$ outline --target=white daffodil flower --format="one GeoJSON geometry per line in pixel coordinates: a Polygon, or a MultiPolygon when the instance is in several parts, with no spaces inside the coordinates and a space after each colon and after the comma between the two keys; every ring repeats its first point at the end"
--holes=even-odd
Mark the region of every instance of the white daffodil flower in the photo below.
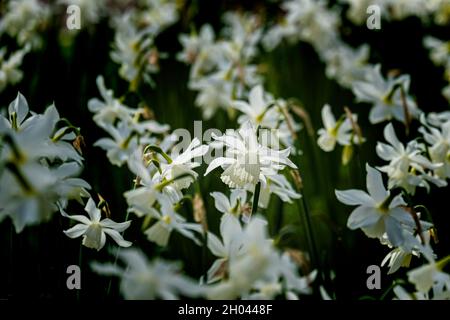
{"type": "Polygon", "coordinates": [[[225,277],[230,261],[241,254],[242,254],[244,244],[243,242],[242,228],[238,218],[229,213],[224,213],[221,219],[220,228],[220,233],[222,240],[212,233],[208,233],[208,247],[214,256],[219,258],[213,262],[207,274],[208,284],[222,279],[225,277]]]}
{"type": "Polygon", "coordinates": [[[177,54],[177,60],[193,65],[191,69],[190,77],[194,79],[199,77],[206,72],[212,71],[218,60],[221,54],[219,50],[219,46],[215,43],[215,36],[213,28],[209,24],[205,24],[201,28],[198,35],[194,34],[187,35],[183,34],[179,36],[179,40],[184,49],[181,52],[177,54]]]}
{"type": "Polygon", "coordinates": [[[21,46],[30,45],[34,49],[42,47],[42,31],[40,30],[49,20],[51,16],[51,9],[50,4],[42,2],[38,0],[12,0],[5,3],[6,11],[0,22],[0,33],[6,33],[11,37],[16,39],[17,43],[21,46]]]}
{"type": "Polygon", "coordinates": [[[361,228],[368,237],[375,238],[381,238],[386,231],[388,239],[393,246],[399,246],[403,244],[405,240],[403,230],[405,227],[414,228],[415,224],[414,220],[410,214],[402,206],[406,205],[401,195],[393,196],[390,191],[386,190],[383,183],[382,177],[380,172],[374,169],[367,164],[366,166],[367,174],[366,182],[368,193],[361,190],[357,190],[335,191],[338,200],[347,205],[354,206],[358,206],[350,215],[347,222],[347,227],[353,230],[361,228]]]}
{"type": "Polygon", "coordinates": [[[127,124],[123,122],[119,122],[117,127],[110,125],[106,126],[104,129],[110,134],[113,139],[109,138],[101,138],[93,144],[105,150],[108,158],[111,163],[117,166],[122,166],[127,160],[137,147],[137,138],[136,134],[127,124]]]}
{"type": "Polygon", "coordinates": [[[135,110],[129,108],[122,104],[119,100],[115,98],[112,90],[105,87],[104,79],[103,76],[98,76],[96,80],[97,86],[102,97],[103,101],[96,98],[90,99],[88,103],[88,109],[95,114],[93,118],[97,125],[103,128],[106,128],[113,125],[117,119],[126,122],[132,122],[129,120],[133,117],[135,110]]]}
{"type": "MultiPolygon", "coordinates": [[[[303,277],[299,276],[295,265],[287,255],[281,255],[274,247],[271,240],[267,236],[267,222],[261,218],[255,217],[246,226],[241,234],[241,237],[233,236],[234,241],[241,241],[242,247],[238,254],[228,261],[228,275],[227,279],[213,285],[208,288],[207,296],[212,299],[234,299],[240,297],[244,299],[263,297],[273,299],[279,292],[273,284],[281,283],[283,288],[292,293],[300,293],[307,294],[311,292],[309,285],[314,278],[314,273],[307,277],[303,277]]],[[[238,222],[233,216],[229,215],[228,217],[238,222]]]]}
{"type": "Polygon", "coordinates": [[[447,291],[450,291],[450,275],[442,271],[443,267],[450,261],[450,256],[436,262],[431,252],[431,248],[428,246],[424,246],[421,251],[424,255],[428,261],[428,263],[421,266],[408,272],[408,281],[413,284],[414,284],[417,291],[426,294],[435,286],[441,286],[445,287],[447,291]]]}
{"type": "Polygon", "coordinates": [[[434,170],[434,172],[439,178],[444,179],[450,178],[450,120],[441,124],[439,128],[432,127],[427,125],[418,129],[422,133],[425,140],[430,146],[428,149],[429,154],[431,159],[434,164],[443,164],[434,170]]]}
{"type": "Polygon", "coordinates": [[[0,174],[0,186],[7,186],[0,193],[0,220],[10,217],[18,234],[27,226],[36,225],[49,220],[59,207],[66,207],[69,200],[74,199],[81,201],[81,197],[87,196],[87,190],[91,187],[84,180],[76,178],[82,167],[82,158],[70,142],[76,136],[72,133],[65,133],[67,128],[62,128],[55,133],[56,125],[61,120],[55,106],[51,106],[42,114],[30,113],[26,99],[19,93],[8,109],[8,120],[0,115],[0,132],[3,136],[0,152],[0,160],[2,167],[0,174]]]}
{"type": "Polygon", "coordinates": [[[363,80],[365,75],[370,67],[370,66],[367,62],[369,59],[369,46],[365,44],[356,49],[353,48],[344,43],[337,42],[335,50],[325,50],[323,54],[323,59],[326,63],[326,76],[332,79],[335,79],[343,86],[347,88],[351,88],[353,82],[363,80]]]}
{"type": "Polygon", "coordinates": [[[290,152],[289,148],[282,150],[276,150],[263,146],[258,143],[255,130],[249,122],[246,122],[238,132],[229,132],[220,137],[213,135],[216,142],[215,146],[226,146],[226,156],[217,158],[211,161],[206,171],[205,175],[220,166],[225,169],[221,176],[221,180],[231,188],[244,188],[247,186],[256,185],[260,180],[264,185],[267,181],[266,176],[270,176],[276,174],[278,170],[282,170],[286,165],[292,168],[298,168],[288,158],[290,152]]]}
{"type": "Polygon", "coordinates": [[[148,240],[154,242],[163,247],[167,246],[172,231],[176,231],[185,237],[190,239],[200,246],[200,242],[195,235],[195,232],[202,233],[202,228],[199,224],[186,222],[185,218],[175,212],[174,205],[166,195],[160,195],[157,200],[160,205],[160,209],[158,210],[152,208],[146,213],[158,221],[145,231],[148,240]]]}
{"type": "Polygon", "coordinates": [[[162,169],[161,177],[163,181],[172,181],[169,185],[179,191],[188,188],[191,184],[199,175],[192,169],[199,167],[202,163],[194,161],[197,159],[203,157],[208,150],[208,146],[202,145],[198,138],[194,138],[187,148],[181,153],[172,152],[170,156],[170,161],[167,163],[161,162],[161,171],[162,169]],[[192,176],[179,179],[176,179],[182,175],[189,175],[192,176]]]}
{"type": "Polygon", "coordinates": [[[0,49],[0,92],[2,92],[8,84],[13,85],[21,81],[23,77],[23,73],[20,69],[24,56],[28,53],[30,48],[29,46],[25,46],[25,47],[13,53],[10,53],[8,59],[5,58],[6,54],[6,47],[0,49]]]}
{"type": "Polygon", "coordinates": [[[445,42],[436,38],[430,36],[426,36],[423,42],[425,47],[430,50],[430,55],[431,59],[435,65],[441,66],[445,66],[450,65],[450,42],[445,42]]]}
{"type": "Polygon", "coordinates": [[[292,200],[301,198],[301,195],[295,191],[285,176],[278,173],[269,177],[268,177],[266,186],[260,190],[259,207],[263,208],[267,208],[270,200],[270,196],[273,194],[277,195],[283,202],[292,203],[292,200]]]}
{"type": "Polygon", "coordinates": [[[410,193],[414,195],[416,187],[424,187],[429,191],[429,181],[440,187],[445,186],[446,182],[434,176],[432,171],[441,167],[442,163],[438,164],[434,164],[422,155],[425,147],[415,141],[410,142],[405,146],[398,140],[391,122],[384,128],[384,136],[388,144],[378,142],[376,148],[377,155],[384,160],[390,163],[379,168],[381,171],[386,172],[389,178],[388,188],[401,187],[410,193]]]}
{"type": "Polygon", "coordinates": [[[409,88],[410,78],[407,74],[396,78],[390,76],[386,80],[381,73],[381,65],[377,65],[367,73],[364,80],[353,82],[352,89],[358,101],[369,103],[373,105],[369,115],[370,122],[374,124],[394,119],[404,123],[407,121],[408,117],[414,118],[419,115],[419,111],[414,101],[407,94],[409,88]],[[402,99],[401,87],[404,89],[405,99],[402,99]]]}
{"type": "Polygon", "coordinates": [[[215,206],[218,211],[225,214],[230,214],[235,216],[239,216],[246,202],[247,196],[247,191],[240,189],[232,189],[231,193],[229,198],[220,192],[212,192],[210,195],[214,198],[215,202],[215,206]]]}
{"type": "Polygon", "coordinates": [[[143,155],[142,151],[139,147],[130,157],[127,162],[129,170],[136,175],[136,188],[135,188],[124,193],[124,195],[130,208],[128,209],[135,214],[141,218],[145,213],[150,211],[160,194],[161,190],[159,190],[158,185],[161,181],[157,178],[151,176],[150,168],[146,167],[143,162],[143,155]]]}
{"type": "Polygon", "coordinates": [[[161,299],[170,300],[179,299],[180,296],[193,298],[202,296],[205,290],[189,278],[181,274],[181,266],[177,263],[164,261],[158,259],[150,262],[142,252],[135,249],[126,249],[119,252],[119,258],[126,266],[123,268],[111,263],[106,264],[94,263],[91,266],[94,271],[102,275],[112,276],[116,276],[120,278],[120,290],[124,298],[128,300],[161,299]]]}
{"type": "Polygon", "coordinates": [[[118,232],[122,232],[128,228],[132,222],[128,221],[121,223],[117,223],[108,218],[101,220],[101,211],[95,204],[93,199],[89,198],[85,207],[85,211],[89,214],[89,218],[83,215],[69,215],[62,210],[61,213],[63,216],[80,223],[69,229],[63,232],[70,238],[76,238],[83,236],[82,244],[89,248],[95,249],[98,251],[102,249],[106,242],[106,235],[109,235],[120,247],[128,247],[132,245],[132,243],[123,239],[122,235],[118,232]]]}
{"type": "MultiPolygon", "coordinates": [[[[337,122],[331,110],[331,108],[327,103],[322,109],[321,115],[324,126],[324,128],[319,129],[318,133],[319,137],[317,141],[320,148],[326,152],[334,150],[336,143],[338,143],[343,146],[349,145],[358,141],[358,139],[351,137],[356,135],[352,133],[352,125],[350,119],[346,118],[337,122]]],[[[356,122],[356,116],[355,119],[356,122]]]]}
{"type": "MultiPolygon", "coordinates": [[[[392,274],[399,270],[402,267],[409,267],[411,260],[413,256],[420,257],[420,248],[422,247],[421,240],[419,235],[414,236],[414,230],[409,230],[405,229],[403,230],[405,241],[400,247],[394,248],[386,255],[381,264],[381,266],[388,264],[389,269],[387,274],[392,274]]],[[[426,243],[428,244],[430,240],[430,232],[429,228],[433,225],[423,222],[421,222],[422,227],[427,230],[422,232],[422,236],[426,243]]],[[[392,248],[393,246],[389,241],[385,233],[380,240],[382,244],[386,244],[388,247],[392,248]]]]}
{"type": "Polygon", "coordinates": [[[240,124],[250,121],[253,125],[257,126],[259,125],[270,128],[276,128],[277,124],[280,119],[280,115],[277,113],[275,108],[270,108],[271,104],[275,102],[273,98],[265,92],[261,85],[257,85],[251,89],[249,94],[248,103],[244,101],[239,100],[235,101],[230,105],[244,114],[237,119],[240,124]]]}

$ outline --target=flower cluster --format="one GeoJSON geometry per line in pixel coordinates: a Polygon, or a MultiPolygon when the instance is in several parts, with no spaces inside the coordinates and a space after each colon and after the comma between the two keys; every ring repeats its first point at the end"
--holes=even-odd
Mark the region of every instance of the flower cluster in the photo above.
{"type": "Polygon", "coordinates": [[[16,232],[20,232],[27,226],[36,225],[51,219],[52,215],[60,208],[65,208],[70,200],[74,199],[81,202],[83,196],[88,196],[87,189],[91,189],[88,183],[77,177],[83,166],[83,159],[78,149],[71,143],[80,139],[79,130],[60,117],[54,105],[48,107],[42,115],[30,112],[27,102],[24,96],[19,93],[14,101],[9,105],[7,118],[0,116],[0,135],[2,139],[0,150],[0,164],[1,168],[0,179],[1,190],[0,197],[0,221],[9,216],[15,226],[16,232]]]}

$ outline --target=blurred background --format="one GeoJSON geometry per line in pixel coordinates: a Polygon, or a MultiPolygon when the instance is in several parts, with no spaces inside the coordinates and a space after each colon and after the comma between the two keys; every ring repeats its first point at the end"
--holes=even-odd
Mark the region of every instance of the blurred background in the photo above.
{"type": "MultiPolygon", "coordinates": [[[[264,71],[266,89],[276,97],[297,98],[309,113],[315,133],[321,126],[320,109],[328,102],[339,114],[345,105],[357,114],[366,141],[346,167],[341,164],[341,149],[326,154],[316,146],[316,137],[310,137],[304,128],[298,136],[303,154],[294,161],[298,166],[303,179],[305,201],[311,213],[315,240],[318,244],[321,264],[327,274],[333,271],[336,276],[331,286],[338,299],[379,298],[385,290],[369,291],[366,286],[366,268],[370,265],[379,265],[389,249],[368,238],[360,230],[351,231],[346,228],[346,221],[352,209],[338,203],[334,194],[335,189],[365,189],[365,162],[373,166],[383,164],[375,153],[375,141],[383,141],[382,132],[385,124],[373,125],[368,123],[369,105],[355,103],[352,93],[326,77],[323,65],[313,48],[307,43],[300,42],[296,44],[283,43],[270,53],[261,50],[257,62],[264,71]]],[[[105,20],[70,37],[60,21],[51,20],[43,33],[43,47],[26,55],[22,67],[24,78],[19,84],[9,87],[0,94],[0,106],[3,113],[19,91],[27,98],[31,110],[41,112],[52,103],[56,105],[61,115],[80,128],[86,143],[83,153],[86,165],[81,177],[92,185],[92,194],[100,193],[108,202],[114,220],[123,221],[127,207],[122,193],[132,188],[133,178],[125,167],[119,168],[110,164],[104,151],[92,146],[95,141],[106,135],[93,121],[87,106],[88,99],[100,96],[95,82],[98,75],[103,75],[107,87],[113,89],[117,98],[127,92],[128,84],[118,76],[118,66],[109,56],[114,33],[105,20]]],[[[118,298],[117,282],[113,281],[111,294],[107,295],[109,280],[91,272],[87,261],[111,261],[111,251],[105,250],[98,252],[80,246],[80,241],[70,239],[61,232],[69,225],[58,214],[49,223],[27,228],[20,234],[16,234],[9,219],[0,222],[0,299],[38,298],[43,299],[95,299],[118,298]],[[81,263],[83,289],[71,291],[66,288],[66,266],[81,263]]],[[[182,48],[178,39],[179,33],[189,33],[192,28],[198,29],[205,23],[210,23],[217,32],[223,27],[221,15],[228,10],[254,11],[269,19],[281,14],[275,1],[217,1],[199,0],[184,2],[179,21],[162,32],[156,39],[158,50],[168,53],[168,59],[160,59],[160,72],[154,75],[155,87],[144,84],[138,88],[139,95],[127,95],[126,101],[130,106],[142,102],[154,111],[155,117],[160,123],[168,123],[172,129],[187,128],[193,133],[194,120],[202,120],[201,110],[194,105],[196,93],[188,89],[189,67],[174,58],[182,48]]],[[[412,17],[399,22],[383,22],[382,30],[372,30],[352,25],[343,14],[341,32],[346,42],[356,46],[367,42],[371,48],[370,62],[382,64],[383,71],[398,70],[402,73],[411,75],[411,92],[420,108],[426,112],[448,110],[448,104],[439,92],[445,83],[441,69],[433,65],[422,43],[424,35],[430,34],[448,40],[450,28],[424,26],[418,18],[412,17]]],[[[280,246],[307,251],[305,229],[300,220],[301,206],[285,204],[273,196],[266,212],[272,236],[280,238],[280,246]]],[[[202,276],[205,267],[200,253],[191,243],[174,234],[170,241],[175,244],[163,250],[147,241],[135,224],[125,232],[125,238],[141,246],[149,257],[158,255],[182,261],[187,273],[194,277],[202,276]]],[[[435,251],[439,256],[447,254],[450,242],[448,230],[450,219],[448,206],[441,207],[450,194],[448,188],[432,188],[430,195],[419,188],[414,202],[425,205],[431,212],[438,231],[439,242],[435,251]]],[[[226,191],[216,172],[204,177],[200,176],[199,183],[207,211],[209,227],[214,231],[218,230],[219,215],[209,194],[213,191],[226,191]]],[[[225,111],[221,110],[211,120],[203,121],[203,130],[210,128],[236,128],[236,119],[229,119],[225,111]]],[[[388,288],[394,279],[402,275],[402,270],[392,276],[386,275],[387,269],[383,269],[382,288],[388,288]]],[[[3,34],[0,38],[0,47],[16,47],[14,40],[3,34]]],[[[81,214],[83,207],[73,203],[66,212],[81,214]]],[[[399,125],[397,132],[404,132],[399,125]]],[[[0,186],[0,190],[9,186],[0,186]]]]}

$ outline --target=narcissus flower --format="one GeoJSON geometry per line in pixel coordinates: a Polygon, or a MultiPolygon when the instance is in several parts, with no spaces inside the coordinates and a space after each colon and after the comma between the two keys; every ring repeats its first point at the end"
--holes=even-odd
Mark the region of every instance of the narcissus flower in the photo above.
{"type": "Polygon", "coordinates": [[[256,185],[260,180],[264,185],[267,181],[266,176],[270,176],[276,174],[278,170],[282,170],[286,165],[292,168],[297,168],[295,164],[288,158],[290,152],[289,148],[282,150],[275,150],[259,144],[255,129],[249,122],[246,122],[238,132],[229,132],[220,137],[213,135],[216,142],[215,146],[226,146],[226,157],[219,157],[211,161],[206,171],[205,175],[220,166],[225,169],[221,176],[221,180],[231,188],[243,188],[249,185],[256,185]]]}
{"type": "Polygon", "coordinates": [[[61,213],[63,216],[80,223],[69,229],[63,232],[70,238],[75,238],[83,236],[82,244],[87,247],[95,249],[98,251],[102,249],[106,242],[106,235],[109,235],[120,247],[129,247],[132,243],[123,239],[122,235],[118,232],[122,232],[128,228],[132,222],[128,221],[121,223],[117,223],[108,218],[101,220],[101,211],[95,204],[93,199],[90,197],[85,207],[85,211],[89,214],[89,218],[83,215],[69,215],[62,210],[61,213]]]}
{"type": "Polygon", "coordinates": [[[198,297],[203,294],[204,289],[189,278],[181,274],[181,268],[180,264],[166,261],[158,259],[150,262],[142,252],[134,249],[128,249],[120,251],[119,256],[120,260],[125,264],[124,268],[110,263],[106,264],[92,263],[92,269],[99,274],[104,275],[117,276],[121,279],[120,288],[121,292],[125,299],[132,300],[155,299],[159,298],[170,300],[177,299],[181,296],[190,297],[198,297]]]}
{"type": "Polygon", "coordinates": [[[405,241],[403,231],[404,225],[414,228],[415,224],[414,220],[410,214],[402,207],[406,205],[401,195],[393,196],[393,194],[385,188],[382,179],[381,173],[366,164],[367,176],[366,182],[368,193],[361,190],[350,190],[342,191],[336,190],[336,195],[339,201],[345,204],[353,206],[358,206],[351,214],[347,221],[347,225],[351,230],[361,228],[368,237],[375,238],[381,238],[385,232],[390,242],[395,246],[401,245],[405,241]]]}

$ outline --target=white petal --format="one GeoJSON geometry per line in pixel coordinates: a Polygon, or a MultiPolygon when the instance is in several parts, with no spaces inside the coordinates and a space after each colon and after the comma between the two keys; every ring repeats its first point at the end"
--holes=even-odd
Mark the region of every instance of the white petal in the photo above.
{"type": "Polygon", "coordinates": [[[87,225],[83,224],[76,224],[75,226],[67,230],[63,231],[69,238],[76,238],[84,234],[86,231],[88,227],[87,225]]]}
{"type": "Polygon", "coordinates": [[[219,192],[213,192],[209,194],[214,198],[215,201],[215,205],[216,209],[223,213],[227,213],[231,211],[231,208],[229,200],[223,193],[219,192]]]}
{"type": "Polygon", "coordinates": [[[380,203],[385,200],[388,196],[389,194],[385,188],[383,182],[381,174],[379,171],[371,167],[367,164],[366,165],[367,174],[366,181],[366,186],[370,196],[374,199],[376,203],[380,203]]]}
{"type": "Polygon", "coordinates": [[[376,209],[370,207],[366,207],[360,206],[353,211],[349,217],[347,223],[347,227],[353,230],[359,228],[363,228],[372,226],[376,224],[380,220],[381,216],[376,209]]]}
{"type": "Polygon", "coordinates": [[[124,240],[124,239],[120,234],[118,231],[112,229],[104,228],[103,231],[110,236],[119,246],[124,247],[128,247],[132,245],[132,243],[128,241],[124,240]]]}
{"type": "Polygon", "coordinates": [[[212,160],[207,169],[205,173],[205,177],[210,172],[220,166],[234,163],[236,160],[231,158],[219,157],[213,160],[212,160]]]}
{"type": "Polygon", "coordinates": [[[106,218],[100,222],[100,225],[105,228],[108,228],[116,230],[119,232],[123,232],[125,230],[130,226],[131,222],[132,221],[128,221],[121,223],[114,222],[114,221],[108,218],[106,218]]]}
{"type": "Polygon", "coordinates": [[[341,191],[339,190],[335,190],[335,193],[338,200],[343,203],[351,206],[356,205],[360,205],[373,206],[374,204],[374,200],[365,192],[361,190],[351,189],[349,190],[345,190],[341,191]]]}
{"type": "Polygon", "coordinates": [[[327,103],[322,109],[321,113],[322,117],[322,120],[326,129],[331,129],[335,128],[336,124],[336,121],[334,116],[329,105],[327,103]]]}

